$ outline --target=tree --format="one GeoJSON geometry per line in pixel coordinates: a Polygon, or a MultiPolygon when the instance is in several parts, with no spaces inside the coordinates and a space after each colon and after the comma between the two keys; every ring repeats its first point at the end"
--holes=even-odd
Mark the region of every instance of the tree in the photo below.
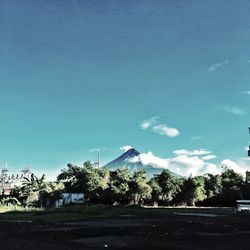
{"type": "Polygon", "coordinates": [[[78,193],[83,193],[85,189],[85,184],[86,180],[85,175],[85,171],[89,168],[91,168],[90,162],[85,162],[82,167],[71,164],[67,164],[67,168],[66,169],[62,169],[60,174],[57,176],[57,180],[59,181],[63,181],[65,185],[67,192],[78,193]]]}
{"type": "Polygon", "coordinates": [[[172,201],[180,190],[180,183],[179,179],[171,174],[169,170],[162,170],[164,171],[160,174],[156,175],[155,179],[159,185],[161,189],[161,198],[163,202],[164,203],[169,204],[170,201],[172,201]]]}
{"type": "Polygon", "coordinates": [[[205,177],[205,183],[206,195],[208,199],[212,198],[221,194],[222,192],[222,187],[223,189],[222,183],[222,179],[220,175],[215,175],[209,174],[208,174],[206,179],[205,177]]]}
{"type": "Polygon", "coordinates": [[[103,168],[93,168],[88,170],[86,173],[85,193],[86,195],[90,200],[90,201],[97,202],[104,202],[105,192],[105,191],[108,187],[109,179],[109,172],[107,169],[103,168]]]}
{"type": "Polygon", "coordinates": [[[43,206],[53,206],[56,201],[61,198],[62,198],[62,192],[64,189],[65,188],[63,183],[58,182],[54,182],[48,181],[50,182],[46,182],[42,189],[40,190],[39,197],[39,201],[42,207],[43,206]]]}
{"type": "Polygon", "coordinates": [[[130,171],[126,168],[122,168],[124,169],[119,169],[110,172],[110,176],[108,192],[111,200],[111,203],[117,202],[124,205],[128,200],[128,198],[127,194],[129,190],[129,183],[131,178],[130,175],[130,171]]]}
{"type": "Polygon", "coordinates": [[[135,204],[143,205],[144,200],[152,198],[151,197],[151,195],[152,189],[148,183],[147,180],[145,173],[145,171],[136,171],[133,175],[132,179],[130,182],[129,188],[130,198],[133,202],[135,204]]]}
{"type": "Polygon", "coordinates": [[[29,205],[35,206],[40,205],[41,207],[46,206],[52,206],[57,199],[61,198],[61,195],[64,188],[64,184],[62,183],[53,182],[49,181],[45,181],[45,175],[44,175],[40,178],[37,177],[33,174],[32,173],[30,179],[26,178],[24,178],[25,180],[21,188],[17,188],[12,191],[11,195],[21,200],[24,205],[31,206],[29,205]]]}
{"type": "Polygon", "coordinates": [[[149,184],[152,190],[151,195],[151,202],[154,204],[159,204],[159,200],[161,199],[162,189],[159,184],[157,180],[154,178],[152,178],[149,182],[149,184]]]}
{"type": "Polygon", "coordinates": [[[203,201],[206,197],[205,184],[205,180],[203,176],[199,176],[195,177],[190,177],[184,181],[182,190],[183,194],[183,196],[187,205],[189,205],[194,206],[196,202],[198,202],[203,201]]]}
{"type": "Polygon", "coordinates": [[[41,191],[45,186],[45,175],[41,175],[43,176],[40,178],[39,178],[32,173],[30,179],[26,178],[24,178],[25,180],[23,183],[22,187],[20,189],[20,198],[23,202],[25,204],[28,206],[31,205],[35,206],[39,204],[39,200],[40,198],[39,196],[41,191]]]}
{"type": "Polygon", "coordinates": [[[97,168],[91,165],[89,161],[83,163],[82,167],[69,164],[67,165],[67,169],[63,169],[56,179],[59,181],[64,181],[65,183],[66,190],[69,192],[84,193],[86,199],[93,202],[102,201],[103,196],[104,194],[104,190],[108,188],[109,176],[109,171],[104,168],[97,168]]]}
{"type": "Polygon", "coordinates": [[[230,205],[234,204],[235,200],[243,198],[242,197],[242,191],[243,179],[242,175],[239,174],[235,172],[231,169],[225,169],[225,171],[221,174],[222,182],[223,190],[222,188],[223,200],[225,204],[226,205],[230,205]]]}

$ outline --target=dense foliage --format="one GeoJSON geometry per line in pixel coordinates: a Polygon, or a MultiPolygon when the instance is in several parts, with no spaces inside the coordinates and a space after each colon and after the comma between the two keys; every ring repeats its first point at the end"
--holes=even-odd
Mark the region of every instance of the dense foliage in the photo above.
{"type": "Polygon", "coordinates": [[[10,197],[2,199],[2,203],[4,201],[5,204],[19,205],[21,204],[24,206],[32,206],[49,207],[54,205],[55,201],[61,198],[62,191],[64,190],[64,184],[59,182],[53,182],[45,180],[45,174],[40,178],[36,177],[33,173],[30,178],[26,178],[21,187],[17,187],[11,191],[10,197]]]}
{"type": "Polygon", "coordinates": [[[206,176],[200,176],[185,178],[180,178],[172,175],[170,171],[166,170],[149,179],[144,171],[137,171],[132,174],[128,169],[124,168],[111,171],[104,168],[97,168],[91,165],[90,162],[86,162],[81,166],[75,166],[69,163],[67,168],[62,170],[58,177],[58,181],[63,181],[68,192],[72,192],[84,193],[86,200],[93,203],[116,204],[124,205],[128,204],[151,205],[188,205],[227,206],[234,205],[235,199],[250,199],[250,188],[249,184],[245,183],[243,177],[230,169],[224,169],[224,172],[220,175],[207,174],[206,176]]]}
{"type": "Polygon", "coordinates": [[[119,205],[146,205],[173,206],[177,205],[202,206],[233,206],[236,199],[250,199],[250,184],[246,183],[242,176],[229,169],[225,169],[221,175],[216,175],[208,174],[204,176],[200,176],[184,178],[176,177],[170,171],[165,170],[151,178],[148,178],[145,171],[138,171],[131,173],[128,169],[123,168],[112,171],[105,168],[97,168],[88,161],[81,166],[77,166],[69,163],[66,168],[61,170],[56,182],[52,182],[46,181],[44,174],[40,179],[33,174],[30,178],[26,178],[22,186],[11,190],[10,196],[1,198],[0,203],[6,205],[17,205],[46,207],[53,206],[58,199],[62,198],[62,193],[83,193],[85,197],[85,202],[119,205]]]}

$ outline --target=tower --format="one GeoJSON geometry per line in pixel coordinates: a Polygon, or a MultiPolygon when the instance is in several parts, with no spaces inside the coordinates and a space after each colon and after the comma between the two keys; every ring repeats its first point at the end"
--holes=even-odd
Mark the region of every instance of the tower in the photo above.
{"type": "MultiPolygon", "coordinates": [[[[250,145],[248,151],[248,155],[250,158],[250,145]]],[[[250,127],[248,128],[249,130],[249,134],[250,132],[250,127]]]]}

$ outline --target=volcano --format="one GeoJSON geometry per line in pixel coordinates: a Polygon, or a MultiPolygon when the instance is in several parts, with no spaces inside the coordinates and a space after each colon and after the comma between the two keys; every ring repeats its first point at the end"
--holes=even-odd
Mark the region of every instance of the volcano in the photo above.
{"type": "MultiPolygon", "coordinates": [[[[140,155],[140,152],[133,148],[131,148],[128,150],[120,156],[104,166],[106,168],[112,171],[113,171],[119,168],[126,168],[130,170],[133,174],[136,171],[143,170],[146,172],[147,176],[151,177],[155,175],[155,174],[159,174],[165,169],[154,165],[145,165],[140,161],[133,161],[134,158],[140,155]]],[[[171,172],[173,175],[178,176],[177,174],[171,172]]]]}

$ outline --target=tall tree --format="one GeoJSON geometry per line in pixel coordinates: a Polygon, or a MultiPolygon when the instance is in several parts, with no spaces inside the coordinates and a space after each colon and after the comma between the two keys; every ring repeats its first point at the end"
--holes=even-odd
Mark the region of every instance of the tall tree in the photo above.
{"type": "Polygon", "coordinates": [[[155,179],[159,185],[161,189],[161,197],[162,201],[168,205],[170,201],[172,201],[180,190],[180,183],[179,179],[171,174],[169,170],[163,170],[161,174],[156,175],[155,179]]]}
{"type": "Polygon", "coordinates": [[[152,190],[151,195],[151,201],[153,204],[154,205],[159,205],[159,201],[161,200],[162,194],[162,189],[159,184],[157,180],[155,178],[151,178],[151,181],[150,179],[149,184],[152,190]]]}
{"type": "Polygon", "coordinates": [[[23,202],[23,203],[27,205],[27,206],[32,205],[36,206],[37,205],[40,203],[40,192],[45,188],[46,184],[45,179],[45,174],[44,176],[43,174],[41,178],[39,178],[32,173],[30,179],[26,178],[25,178],[19,193],[20,197],[19,197],[23,202]]]}
{"type": "Polygon", "coordinates": [[[242,197],[242,186],[244,181],[243,180],[243,176],[235,172],[231,169],[225,169],[225,171],[221,174],[223,190],[222,191],[223,195],[223,199],[225,203],[225,205],[233,205],[236,199],[241,199],[242,197]]]}
{"type": "Polygon", "coordinates": [[[222,188],[223,188],[222,184],[222,180],[221,175],[215,175],[209,174],[208,174],[206,179],[205,177],[205,183],[206,195],[208,199],[215,197],[221,194],[222,192],[222,188]]]}
{"type": "Polygon", "coordinates": [[[41,205],[42,206],[53,206],[56,201],[57,200],[61,198],[62,198],[62,193],[64,189],[64,184],[60,182],[56,182],[48,181],[50,182],[46,182],[42,189],[40,190],[39,197],[39,202],[41,205]]]}
{"type": "Polygon", "coordinates": [[[198,202],[203,201],[206,197],[205,182],[205,178],[202,176],[199,176],[195,177],[190,177],[184,181],[182,190],[183,194],[183,196],[187,205],[189,205],[194,206],[196,202],[198,202]]]}
{"type": "Polygon", "coordinates": [[[142,205],[144,201],[151,198],[151,195],[152,189],[148,183],[145,171],[136,171],[133,175],[133,176],[130,182],[129,189],[130,197],[135,205],[136,204],[142,205]]]}
{"type": "Polygon", "coordinates": [[[124,203],[128,202],[128,198],[129,184],[131,176],[130,175],[130,171],[126,168],[121,168],[123,169],[119,169],[110,172],[110,177],[109,186],[108,190],[110,198],[112,203],[117,202],[121,204],[126,204],[124,203]]]}

